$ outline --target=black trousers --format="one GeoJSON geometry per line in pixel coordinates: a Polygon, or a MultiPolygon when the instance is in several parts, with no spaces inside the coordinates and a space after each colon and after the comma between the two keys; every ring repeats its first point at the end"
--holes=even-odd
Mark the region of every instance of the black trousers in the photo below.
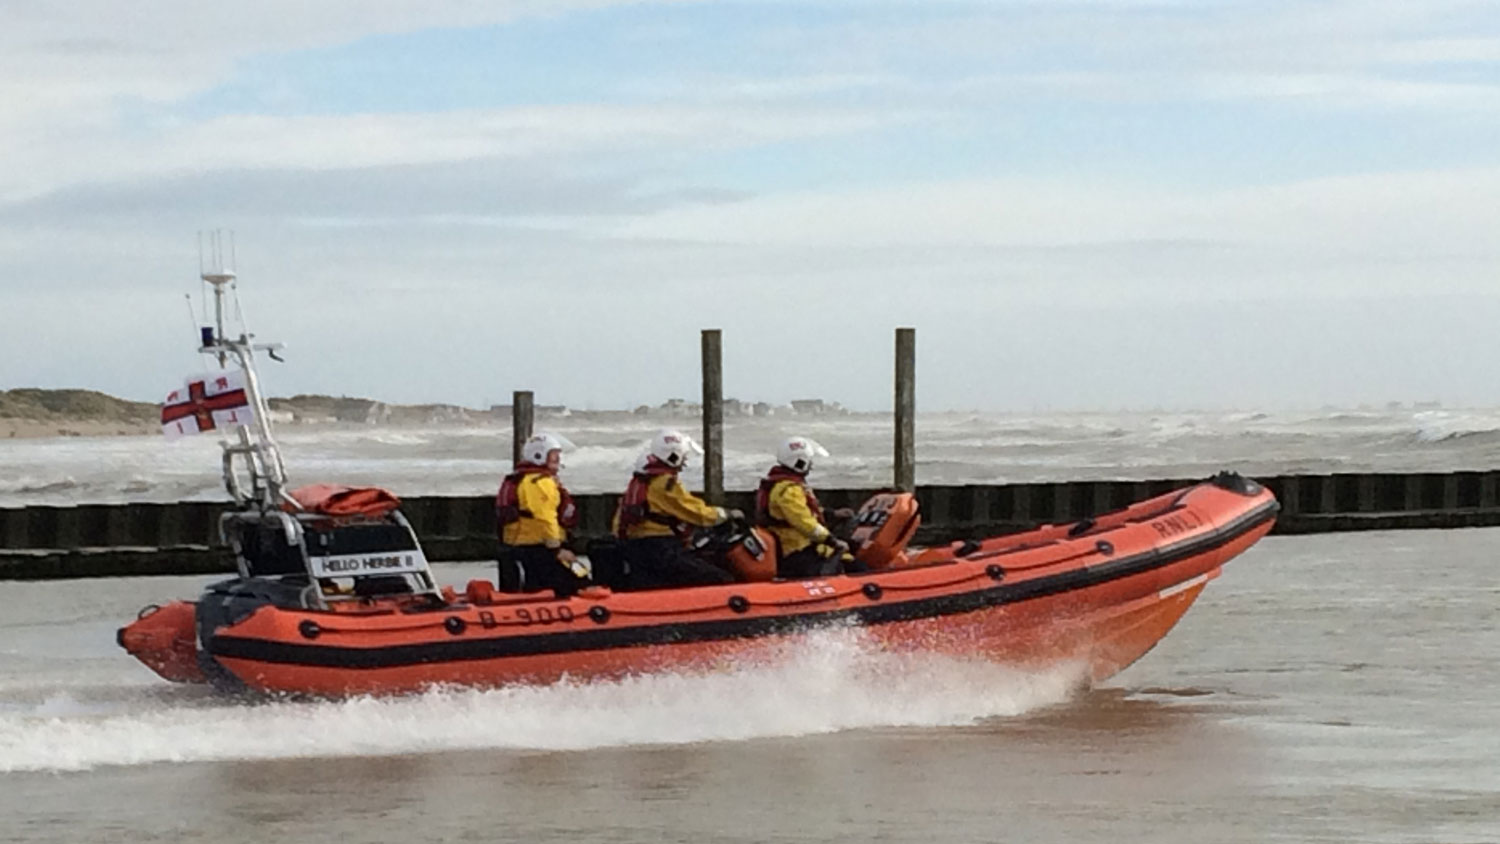
{"type": "Polygon", "coordinates": [[[730,583],[736,579],[730,572],[693,557],[676,537],[666,536],[626,540],[623,544],[624,555],[630,566],[630,573],[626,581],[626,590],[636,590],[730,583]]]}
{"type": "Polygon", "coordinates": [[[778,561],[777,576],[784,579],[802,579],[836,575],[840,570],[838,560],[832,556],[823,556],[820,552],[820,546],[816,543],[784,557],[778,561]]]}
{"type": "Polygon", "coordinates": [[[868,566],[853,558],[841,562],[835,555],[823,556],[820,552],[821,546],[816,543],[778,560],[777,577],[785,579],[803,579],[832,576],[842,573],[861,573],[869,571],[868,566]]]}
{"type": "Polygon", "coordinates": [[[590,583],[587,579],[578,577],[566,566],[557,559],[555,551],[542,545],[509,546],[501,544],[499,554],[499,569],[498,574],[499,592],[536,592],[551,589],[560,597],[569,597],[590,583]]]}

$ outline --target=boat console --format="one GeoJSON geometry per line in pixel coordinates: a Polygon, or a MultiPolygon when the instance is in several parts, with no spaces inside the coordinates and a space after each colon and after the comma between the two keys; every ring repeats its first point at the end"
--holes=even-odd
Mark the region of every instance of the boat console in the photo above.
{"type": "Polygon", "coordinates": [[[415,532],[399,510],[376,519],[338,520],[314,513],[267,512],[248,510],[224,513],[219,526],[225,544],[234,550],[240,577],[276,579],[301,588],[298,604],[308,608],[326,608],[330,603],[396,595],[428,595],[438,599],[439,592],[415,532]]]}

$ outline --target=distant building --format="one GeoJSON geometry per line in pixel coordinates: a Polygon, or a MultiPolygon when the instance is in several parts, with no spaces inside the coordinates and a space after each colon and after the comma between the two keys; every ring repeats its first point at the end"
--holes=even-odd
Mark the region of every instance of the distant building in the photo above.
{"type": "MultiPolygon", "coordinates": [[[[558,416],[563,417],[570,416],[572,412],[570,408],[564,405],[533,405],[533,414],[539,416],[558,416]]],[[[497,404],[489,406],[488,414],[492,417],[506,419],[510,418],[514,412],[514,406],[510,404],[497,404]]]]}
{"type": "Polygon", "coordinates": [[[846,415],[850,412],[838,402],[829,402],[822,399],[805,399],[801,400],[792,400],[791,405],[792,412],[799,415],[846,415]]]}

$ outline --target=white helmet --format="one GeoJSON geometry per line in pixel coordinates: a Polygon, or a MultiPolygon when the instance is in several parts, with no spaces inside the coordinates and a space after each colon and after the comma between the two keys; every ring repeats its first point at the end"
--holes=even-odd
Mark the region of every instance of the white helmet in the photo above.
{"type": "Polygon", "coordinates": [[[676,469],[680,469],[685,467],[691,454],[704,454],[703,448],[690,437],[676,430],[663,429],[650,441],[649,454],[663,464],[676,469]]]}
{"type": "Polygon", "coordinates": [[[523,444],[521,451],[521,462],[532,465],[541,466],[546,464],[548,456],[554,450],[560,451],[572,448],[573,444],[565,438],[551,433],[536,433],[523,444]]]}
{"type": "Polygon", "coordinates": [[[829,452],[816,442],[806,437],[795,436],[787,439],[777,448],[777,460],[779,464],[800,474],[806,474],[812,469],[815,457],[829,457],[829,452]]]}

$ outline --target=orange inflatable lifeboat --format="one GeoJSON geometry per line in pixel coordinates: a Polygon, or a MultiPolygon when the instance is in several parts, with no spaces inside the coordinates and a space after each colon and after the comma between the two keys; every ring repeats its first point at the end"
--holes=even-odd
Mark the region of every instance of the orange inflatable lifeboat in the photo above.
{"type": "MultiPolygon", "coordinates": [[[[699,670],[763,657],[766,648],[829,624],[859,624],[880,648],[934,652],[1034,667],[1063,662],[1084,665],[1093,680],[1105,679],[1138,659],[1170,630],[1224,563],[1246,550],[1272,528],[1278,506],[1272,494],[1253,481],[1226,473],[1203,483],[1080,522],[918,550],[906,549],[920,521],[914,497],[895,493],[877,495],[860,510],[854,532],[856,554],[872,571],[806,580],[774,580],[774,548],[764,531],[746,530],[732,537],[726,561],[743,583],[618,593],[596,586],[570,598],[497,593],[481,580],[459,594],[432,586],[423,561],[397,559],[404,551],[365,554],[372,541],[401,540],[397,512],[353,526],[377,531],[361,538],[319,535],[319,527],[298,523],[307,570],[270,574],[242,556],[242,577],[211,586],[199,602],[170,605],[121,630],[120,643],[168,680],[206,680],[263,691],[330,695],[404,693],[439,684],[487,687],[668,670],[699,670]],[[352,586],[329,589],[323,575],[353,572],[352,586]],[[342,570],[329,564],[352,555],[359,559],[342,570]]],[[[289,534],[287,523],[271,525],[272,539],[289,534]]]]}

